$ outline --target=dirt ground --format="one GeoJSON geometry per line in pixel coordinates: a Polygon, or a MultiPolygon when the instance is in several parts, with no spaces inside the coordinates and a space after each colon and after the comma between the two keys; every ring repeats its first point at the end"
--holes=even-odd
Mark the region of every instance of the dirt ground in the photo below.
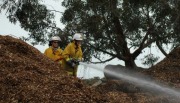
{"type": "MultiPolygon", "coordinates": [[[[83,83],[80,79],[69,76],[67,74],[58,64],[52,61],[46,57],[40,52],[36,49],[23,41],[9,36],[0,36],[0,97],[0,103],[161,103],[178,103],[179,101],[175,99],[171,99],[171,97],[166,95],[154,93],[148,90],[144,90],[140,87],[134,85],[123,81],[109,81],[103,84],[96,87],[89,86],[83,83]]],[[[170,86],[173,88],[180,89],[180,48],[177,48],[169,54],[167,58],[148,70],[142,72],[143,74],[151,76],[155,80],[159,82],[166,83],[164,84],[170,86]]]]}

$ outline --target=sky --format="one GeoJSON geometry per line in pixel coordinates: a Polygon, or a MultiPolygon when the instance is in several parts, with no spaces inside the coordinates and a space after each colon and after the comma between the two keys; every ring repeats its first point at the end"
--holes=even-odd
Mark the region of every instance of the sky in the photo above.
{"type": "MultiPolygon", "coordinates": [[[[28,32],[24,30],[21,28],[19,23],[18,22],[15,24],[10,23],[6,16],[5,12],[4,10],[1,14],[0,12],[0,35],[11,35],[15,37],[25,36],[26,37],[28,36],[28,32]]],[[[98,77],[102,78],[104,76],[102,71],[98,71],[91,68],[86,67],[86,69],[84,69],[84,66],[79,66],[78,75],[79,78],[89,78],[98,77]]],[[[62,12],[64,11],[64,9],[61,5],[61,2],[64,0],[44,0],[43,4],[47,5],[47,8],[51,10],[56,10],[62,12]]],[[[158,54],[160,57],[159,61],[161,61],[164,57],[164,56],[155,46],[150,49],[145,49],[144,52],[145,54],[152,53],[158,54]]],[[[98,67],[102,69],[103,69],[105,65],[111,64],[115,65],[119,64],[124,65],[124,62],[120,61],[122,60],[115,59],[111,61],[103,64],[95,65],[98,67]]],[[[55,19],[57,26],[58,27],[62,29],[66,26],[64,25],[60,22],[60,17],[63,15],[60,13],[55,13],[55,19]]],[[[48,48],[48,47],[47,43],[46,45],[39,45],[33,46],[43,53],[46,48],[48,48]]],[[[141,60],[142,59],[144,55],[139,55],[135,61],[138,66],[144,67],[146,66],[142,65],[141,60]]],[[[98,60],[94,59],[92,60],[96,61],[98,60]]],[[[104,56],[105,58],[108,56],[104,56]]]]}

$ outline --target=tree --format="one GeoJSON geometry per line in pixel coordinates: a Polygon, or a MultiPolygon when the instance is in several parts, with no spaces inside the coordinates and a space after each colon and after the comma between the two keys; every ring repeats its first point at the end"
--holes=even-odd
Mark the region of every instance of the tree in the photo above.
{"type": "MultiPolygon", "coordinates": [[[[72,32],[81,32],[85,33],[85,37],[86,39],[84,44],[88,52],[84,54],[89,54],[93,55],[94,51],[93,53],[90,49],[94,49],[96,54],[94,56],[100,60],[101,53],[109,55],[110,57],[108,60],[100,61],[101,63],[109,61],[115,58],[117,58],[124,61],[126,67],[134,68],[136,67],[135,60],[137,56],[141,54],[144,48],[150,47],[152,43],[156,43],[157,47],[161,50],[164,55],[168,54],[164,51],[162,46],[170,43],[173,44],[173,48],[179,45],[180,36],[178,31],[180,30],[179,26],[180,22],[179,23],[180,18],[179,14],[180,6],[179,8],[180,2],[177,0],[119,0],[64,0],[62,4],[66,9],[61,20],[63,23],[67,25],[65,29],[66,33],[72,34],[72,32]]],[[[147,57],[153,57],[152,55],[147,57]]]]}
{"type": "Polygon", "coordinates": [[[24,39],[33,39],[32,42],[33,45],[37,44],[41,42],[41,44],[45,44],[47,40],[47,37],[58,33],[61,32],[61,29],[56,27],[56,25],[54,21],[53,22],[54,15],[51,11],[47,9],[45,5],[41,4],[41,1],[43,0],[2,0],[0,4],[0,13],[2,10],[6,10],[6,12],[7,16],[10,21],[11,22],[15,24],[18,20],[20,22],[21,28],[29,32],[29,37],[27,38],[21,38],[24,39]]]}

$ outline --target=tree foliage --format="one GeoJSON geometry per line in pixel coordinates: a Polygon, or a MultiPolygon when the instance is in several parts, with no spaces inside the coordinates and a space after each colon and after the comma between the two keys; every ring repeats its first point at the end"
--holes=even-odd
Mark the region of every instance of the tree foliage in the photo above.
{"type": "MultiPolygon", "coordinates": [[[[2,0],[0,3],[0,12],[5,9],[8,19],[13,23],[19,21],[22,28],[29,32],[29,38],[34,40],[33,44],[40,43],[38,42],[44,43],[47,41],[47,37],[55,34],[59,34],[63,40],[63,44],[67,44],[71,39],[72,35],[76,32],[80,32],[84,33],[84,37],[85,39],[83,44],[84,56],[86,61],[90,61],[93,56],[98,59],[103,63],[111,60],[115,58],[125,61],[125,66],[130,67],[136,67],[135,60],[142,52],[146,48],[150,47],[154,42],[164,55],[167,55],[166,51],[163,49],[163,45],[172,44],[172,48],[179,46],[180,42],[180,1],[178,0],[65,0],[61,3],[66,9],[61,20],[66,26],[62,33],[61,29],[57,28],[55,23],[53,20],[54,14],[47,9],[46,5],[41,4],[42,0],[2,0]],[[102,54],[110,55],[108,56],[111,57],[106,60],[102,60],[102,54]]],[[[156,57],[155,54],[151,54],[154,56],[147,56],[149,61],[156,57]]]]}
{"type": "Polygon", "coordinates": [[[58,28],[57,29],[55,22],[53,21],[54,15],[54,14],[49,11],[46,6],[46,5],[41,4],[42,0],[3,0],[1,5],[0,6],[0,11],[5,10],[8,18],[10,21],[11,22],[15,24],[18,21],[23,29],[29,32],[29,38],[27,39],[34,39],[33,44],[36,44],[40,42],[43,44],[47,41],[47,35],[52,35],[62,31],[58,28]]]}
{"type": "Polygon", "coordinates": [[[100,57],[102,53],[106,54],[110,56],[110,58],[100,62],[105,62],[117,58],[125,62],[125,66],[130,67],[137,67],[134,61],[141,53],[144,48],[150,47],[152,43],[156,43],[157,47],[161,50],[164,55],[168,55],[163,49],[162,45],[171,43],[174,47],[179,45],[180,36],[178,31],[180,30],[180,21],[179,23],[180,18],[179,9],[180,1],[176,0],[104,0],[64,0],[62,4],[66,9],[61,20],[66,26],[67,24],[65,32],[72,34],[72,32],[83,32],[85,35],[85,44],[83,44],[88,51],[84,54],[93,55],[100,60],[102,59],[100,57]],[[93,49],[95,52],[90,51],[93,49]]]}

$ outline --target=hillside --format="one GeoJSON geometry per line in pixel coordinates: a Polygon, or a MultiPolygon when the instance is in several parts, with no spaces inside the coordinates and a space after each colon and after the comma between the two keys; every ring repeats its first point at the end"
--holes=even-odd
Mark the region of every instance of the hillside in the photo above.
{"type": "MultiPolygon", "coordinates": [[[[155,92],[151,90],[145,89],[142,87],[137,86],[137,84],[121,80],[115,80],[105,81],[101,84],[95,87],[90,86],[86,84],[81,80],[72,76],[68,76],[66,72],[56,63],[49,59],[45,56],[39,51],[30,45],[23,41],[13,37],[9,36],[0,36],[0,97],[0,103],[62,103],[179,103],[179,99],[175,99],[168,95],[155,92]]],[[[148,70],[141,71],[139,72],[143,74],[152,78],[153,81],[159,82],[163,84],[179,90],[180,86],[180,48],[176,48],[166,58],[156,65],[148,70]]]]}
{"type": "Polygon", "coordinates": [[[0,103],[28,103],[26,102],[34,103],[63,103],[61,102],[70,103],[79,103],[96,102],[100,103],[101,102],[105,102],[105,99],[99,94],[101,93],[96,92],[93,88],[87,87],[78,79],[67,75],[67,73],[63,70],[55,63],[47,58],[41,53],[36,49],[21,40],[7,36],[1,36],[0,34],[0,92],[0,103]]]}

